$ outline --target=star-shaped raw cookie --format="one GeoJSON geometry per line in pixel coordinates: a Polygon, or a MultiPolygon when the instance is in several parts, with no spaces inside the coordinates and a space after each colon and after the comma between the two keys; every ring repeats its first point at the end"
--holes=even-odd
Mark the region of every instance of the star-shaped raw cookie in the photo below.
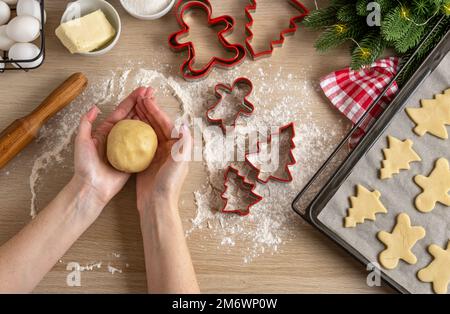
{"type": "Polygon", "coordinates": [[[345,228],[354,227],[359,223],[363,223],[365,219],[374,221],[376,218],[375,213],[387,213],[387,210],[381,202],[380,200],[381,194],[378,190],[371,192],[361,185],[357,185],[356,189],[357,191],[357,196],[350,197],[351,206],[348,210],[348,214],[344,222],[345,228]]]}
{"type": "Polygon", "coordinates": [[[427,266],[419,271],[417,275],[419,279],[423,282],[430,282],[433,284],[433,288],[434,292],[439,294],[443,294],[447,293],[448,285],[450,281],[450,239],[447,244],[447,248],[445,250],[434,244],[430,245],[428,248],[429,253],[434,257],[434,260],[427,266]]]}
{"type": "Polygon", "coordinates": [[[422,108],[407,108],[406,111],[410,118],[416,123],[416,126],[413,131],[420,136],[423,136],[427,132],[440,138],[444,139],[448,139],[448,133],[445,125],[450,125],[450,90],[446,90],[444,94],[437,94],[434,99],[425,99],[421,101],[422,108]]]}
{"type": "Polygon", "coordinates": [[[380,171],[380,178],[385,179],[392,178],[393,174],[398,174],[402,170],[410,170],[410,162],[421,161],[420,156],[412,149],[413,142],[409,139],[402,141],[392,136],[388,136],[388,140],[389,148],[382,149],[385,157],[382,163],[382,167],[380,171]]]}
{"type": "Polygon", "coordinates": [[[446,206],[450,206],[450,198],[449,194],[450,188],[450,170],[448,161],[444,158],[437,159],[437,161],[434,169],[428,177],[417,175],[414,179],[415,183],[423,189],[423,192],[416,197],[415,202],[416,208],[422,212],[431,212],[435,207],[437,202],[444,204],[446,206]]]}
{"type": "Polygon", "coordinates": [[[380,253],[379,260],[382,266],[387,269],[392,269],[396,268],[400,259],[401,259],[410,264],[415,264],[418,260],[411,250],[417,241],[425,237],[426,232],[424,228],[417,226],[412,226],[408,214],[402,213],[397,216],[397,223],[392,232],[380,231],[377,235],[378,239],[386,245],[386,249],[380,253]]]}

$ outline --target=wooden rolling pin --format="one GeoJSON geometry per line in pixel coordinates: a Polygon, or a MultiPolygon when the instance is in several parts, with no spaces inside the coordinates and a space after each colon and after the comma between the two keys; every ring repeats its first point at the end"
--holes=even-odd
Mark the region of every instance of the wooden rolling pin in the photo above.
{"type": "Polygon", "coordinates": [[[16,120],[13,123],[0,133],[0,170],[12,159],[36,137],[42,125],[56,113],[66,106],[80,94],[86,88],[88,80],[82,73],[76,73],[72,75],[49,95],[35,110],[26,116],[16,120]]]}

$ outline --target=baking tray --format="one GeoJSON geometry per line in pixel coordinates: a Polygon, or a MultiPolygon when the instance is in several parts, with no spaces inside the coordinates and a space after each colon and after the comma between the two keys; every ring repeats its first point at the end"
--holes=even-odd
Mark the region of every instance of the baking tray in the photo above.
{"type": "MultiPolygon", "coordinates": [[[[306,220],[346,250],[362,263],[366,265],[374,261],[367,258],[334,231],[319,220],[320,214],[352,173],[355,167],[359,162],[371,149],[391,123],[394,118],[406,105],[408,100],[422,83],[434,70],[441,62],[450,50],[450,33],[448,32],[415,73],[400,91],[397,96],[372,127],[354,150],[349,153],[342,144],[351,136],[352,132],[350,132],[340,145],[321,168],[313,178],[296,198],[293,203],[293,209],[306,220]]],[[[405,293],[411,292],[400,284],[384,271],[384,269],[380,269],[382,278],[388,284],[400,292],[405,293]]],[[[355,131],[357,126],[351,130],[355,131]]]]}

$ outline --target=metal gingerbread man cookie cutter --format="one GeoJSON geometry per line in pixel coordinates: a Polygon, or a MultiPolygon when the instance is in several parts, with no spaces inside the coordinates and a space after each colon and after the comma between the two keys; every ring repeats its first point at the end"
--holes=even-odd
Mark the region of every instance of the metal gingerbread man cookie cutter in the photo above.
{"type": "Polygon", "coordinates": [[[239,109],[232,119],[233,121],[231,125],[233,127],[235,127],[237,120],[239,116],[244,115],[249,116],[254,112],[255,108],[252,102],[249,101],[248,97],[252,94],[253,90],[253,83],[247,78],[241,77],[238,78],[230,85],[222,83],[217,84],[214,89],[217,102],[206,111],[206,117],[209,122],[219,125],[224,132],[226,132],[226,128],[227,126],[223,118],[215,118],[211,117],[212,112],[223,102],[224,98],[224,93],[230,94],[237,88],[247,88],[247,91],[243,98],[242,102],[238,103],[239,109]]]}
{"type": "Polygon", "coordinates": [[[246,54],[245,48],[239,44],[232,44],[227,41],[225,36],[233,31],[235,23],[234,18],[228,15],[220,16],[216,18],[212,18],[212,7],[209,0],[197,0],[193,1],[179,0],[175,7],[175,13],[181,30],[173,33],[169,36],[169,46],[176,52],[187,51],[188,55],[186,60],[182,64],[180,68],[183,78],[187,80],[198,80],[206,77],[212,71],[214,67],[219,67],[227,69],[237,66],[244,61],[246,54]],[[223,29],[217,33],[219,41],[226,51],[233,53],[233,57],[229,58],[221,58],[214,55],[207,64],[199,69],[195,69],[194,66],[196,56],[196,52],[193,42],[180,43],[179,40],[189,34],[190,28],[188,24],[183,20],[186,13],[195,9],[199,9],[207,12],[208,23],[209,27],[214,27],[222,24],[223,29]]]}

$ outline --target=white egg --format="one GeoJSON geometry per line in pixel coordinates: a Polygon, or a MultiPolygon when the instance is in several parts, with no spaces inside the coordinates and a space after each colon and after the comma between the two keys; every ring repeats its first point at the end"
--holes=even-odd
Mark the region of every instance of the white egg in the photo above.
{"type": "Polygon", "coordinates": [[[11,6],[12,6],[16,5],[17,1],[18,0],[3,0],[4,2],[11,6]]]}
{"type": "Polygon", "coordinates": [[[15,42],[8,37],[6,33],[6,31],[7,25],[4,25],[0,26],[0,50],[7,51],[8,51],[15,42]]]}
{"type": "MultiPolygon", "coordinates": [[[[31,43],[17,43],[13,45],[9,51],[8,56],[10,60],[27,60],[32,59],[38,56],[41,50],[35,45],[31,43]]],[[[20,67],[24,68],[32,68],[37,66],[41,64],[43,59],[42,54],[37,60],[30,62],[23,62],[19,63],[20,67]]],[[[12,64],[16,67],[19,67],[14,63],[12,64]]]]}
{"type": "MultiPolygon", "coordinates": [[[[16,8],[16,11],[18,16],[27,15],[32,16],[41,21],[41,10],[40,3],[36,0],[18,0],[16,8]]],[[[44,12],[44,22],[45,20],[45,10],[44,12]]]]}
{"type": "Polygon", "coordinates": [[[0,25],[6,24],[9,20],[11,15],[11,11],[10,8],[5,2],[1,1],[0,2],[0,25]]]}
{"type": "Polygon", "coordinates": [[[8,23],[6,32],[9,37],[17,42],[21,42],[23,43],[30,42],[34,40],[39,36],[40,32],[40,25],[39,21],[35,18],[30,16],[17,16],[8,23]]]}

